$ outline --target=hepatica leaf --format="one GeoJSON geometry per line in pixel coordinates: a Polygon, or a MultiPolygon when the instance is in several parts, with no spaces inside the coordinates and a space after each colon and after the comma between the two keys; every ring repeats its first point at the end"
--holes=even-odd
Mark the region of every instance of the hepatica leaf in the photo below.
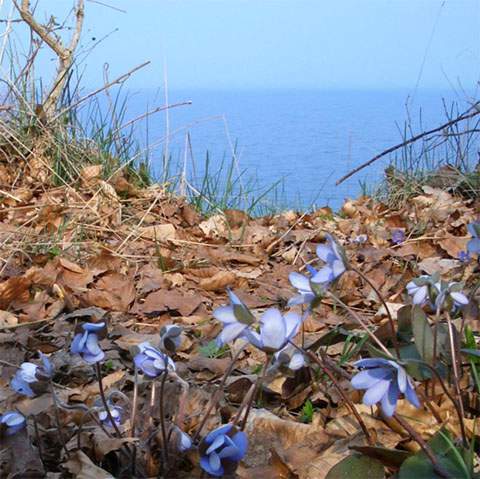
{"type": "MultiPolygon", "coordinates": [[[[467,466],[462,458],[462,451],[453,444],[449,433],[445,430],[439,430],[428,443],[438,460],[439,466],[451,477],[457,479],[470,479],[471,475],[469,471],[469,466],[467,466]]],[[[433,479],[442,478],[435,471],[431,462],[422,450],[405,461],[402,465],[399,472],[399,479],[433,479]]]]}
{"type": "MultiPolygon", "coordinates": [[[[419,305],[417,305],[412,308],[412,328],[416,346],[421,356],[428,364],[433,365],[434,355],[434,337],[431,326],[428,322],[426,315],[419,305]]],[[[437,351],[439,350],[437,346],[437,351]]]]}
{"type": "Polygon", "coordinates": [[[354,454],[343,459],[328,472],[326,479],[363,479],[367,478],[372,479],[385,479],[385,471],[383,465],[375,459],[362,455],[354,454]]]}

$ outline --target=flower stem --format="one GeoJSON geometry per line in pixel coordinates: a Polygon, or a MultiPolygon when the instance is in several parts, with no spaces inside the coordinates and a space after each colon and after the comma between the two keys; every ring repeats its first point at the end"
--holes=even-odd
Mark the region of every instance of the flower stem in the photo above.
{"type": "Polygon", "coordinates": [[[49,383],[53,402],[54,407],[54,411],[57,428],[58,434],[63,448],[68,458],[70,458],[70,454],[67,448],[65,437],[64,437],[60,419],[58,399],[52,382],[50,379],[49,383]]]}
{"type": "Polygon", "coordinates": [[[333,300],[339,303],[345,310],[349,312],[360,325],[366,332],[370,337],[381,349],[386,355],[393,359],[396,359],[390,352],[368,327],[365,323],[361,316],[357,313],[340,299],[335,295],[329,291],[328,295],[329,294],[333,300]]]}
{"type": "Polygon", "coordinates": [[[443,478],[449,478],[451,477],[443,468],[439,463],[434,453],[430,447],[413,427],[399,415],[396,412],[393,417],[409,434],[421,448],[427,456],[431,462],[436,473],[443,478]]]}
{"type": "Polygon", "coordinates": [[[292,342],[289,343],[291,344],[301,352],[306,355],[318,365],[319,365],[323,372],[327,375],[354,415],[363,432],[365,435],[369,445],[373,446],[375,444],[365,423],[358,412],[355,406],[348,396],[345,393],[335,377],[329,369],[315,354],[310,351],[305,350],[299,347],[292,342]]]}
{"type": "Polygon", "coordinates": [[[462,437],[463,442],[466,443],[467,439],[463,417],[463,409],[460,405],[457,399],[454,398],[454,397],[448,389],[438,371],[432,366],[426,362],[421,360],[409,359],[405,361],[408,363],[416,363],[426,367],[433,373],[435,377],[439,382],[444,392],[453,404],[457,414],[460,426],[462,437]]]}
{"type": "Polygon", "coordinates": [[[267,370],[272,360],[273,356],[272,354],[267,354],[267,358],[263,367],[262,374],[258,376],[253,390],[250,399],[247,404],[246,409],[240,428],[242,431],[245,429],[248,417],[253,404],[255,401],[259,391],[261,385],[266,375],[267,370]]]}
{"type": "Polygon", "coordinates": [[[457,397],[457,401],[459,409],[459,418],[462,435],[462,438],[464,447],[468,447],[468,442],[466,436],[464,422],[464,412],[462,396],[460,388],[460,380],[458,370],[458,366],[456,354],[455,349],[455,344],[453,326],[449,313],[446,313],[448,327],[451,353],[452,367],[453,371],[455,388],[457,397]]]}
{"type": "Polygon", "coordinates": [[[108,418],[116,433],[120,439],[122,435],[116,423],[113,418],[105,395],[102,378],[101,367],[100,362],[96,362],[95,367],[99,389],[100,396],[108,418]]]}
{"type": "Polygon", "coordinates": [[[166,368],[162,374],[160,386],[160,399],[159,403],[160,413],[160,420],[162,439],[163,445],[162,449],[163,463],[163,471],[165,474],[168,470],[168,443],[166,427],[165,421],[164,402],[164,396],[165,386],[166,380],[168,376],[168,372],[166,368]]]}
{"type": "MultiPolygon", "coordinates": [[[[131,424],[130,435],[135,438],[136,430],[136,420],[138,405],[138,370],[136,364],[134,367],[134,382],[133,397],[131,415],[131,424]]],[[[134,443],[133,447],[131,468],[132,476],[135,476],[136,472],[137,447],[134,443]]]]}
{"type": "Polygon", "coordinates": [[[218,394],[222,391],[228,377],[230,375],[234,368],[236,361],[244,350],[246,346],[242,346],[233,357],[230,365],[227,370],[226,370],[218,387],[214,394],[212,395],[206,412],[195,434],[192,439],[193,444],[198,438],[202,430],[206,423],[211,412],[219,400],[221,396],[218,394]]]}
{"type": "Polygon", "coordinates": [[[392,315],[388,306],[382,295],[378,289],[370,279],[362,272],[358,269],[350,265],[350,269],[356,273],[366,282],[367,282],[376,294],[385,308],[388,318],[390,326],[391,332],[391,337],[393,345],[395,349],[396,354],[399,360],[401,358],[400,353],[395,327],[394,321],[392,315]]]}

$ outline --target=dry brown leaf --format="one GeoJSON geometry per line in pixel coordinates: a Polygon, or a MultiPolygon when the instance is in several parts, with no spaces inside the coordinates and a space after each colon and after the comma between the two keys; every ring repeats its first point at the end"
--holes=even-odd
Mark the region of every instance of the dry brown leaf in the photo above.
{"type": "Polygon", "coordinates": [[[163,224],[159,225],[155,225],[143,227],[139,229],[138,233],[140,237],[154,241],[163,242],[176,238],[176,232],[175,228],[173,224],[163,224]]]}
{"type": "Polygon", "coordinates": [[[64,463],[64,467],[77,479],[115,479],[114,477],[99,467],[93,464],[86,454],[82,450],[77,451],[64,463]]]}
{"type": "Polygon", "coordinates": [[[22,276],[20,277],[12,277],[0,284],[0,309],[4,310],[8,309],[8,308],[13,301],[28,302],[30,294],[29,289],[31,282],[26,276],[22,276]]]}
{"type": "Polygon", "coordinates": [[[236,281],[236,276],[233,272],[225,271],[220,271],[210,278],[205,278],[200,281],[199,284],[200,287],[207,291],[218,291],[223,290],[227,287],[233,287],[236,281]]]}
{"type": "Polygon", "coordinates": [[[111,310],[116,311],[127,311],[135,299],[136,293],[133,281],[130,277],[117,273],[110,273],[100,278],[94,289],[90,289],[83,296],[84,301],[89,305],[111,310]]]}
{"type": "Polygon", "coordinates": [[[170,311],[178,311],[183,316],[190,316],[198,307],[203,302],[203,298],[197,294],[182,294],[175,290],[161,290],[149,294],[143,303],[136,303],[132,310],[133,313],[139,313],[147,315],[152,315],[170,311]]]}
{"type": "Polygon", "coordinates": [[[17,325],[18,323],[18,319],[15,315],[11,313],[6,311],[0,310],[0,329],[2,328],[6,328],[17,325]]]}
{"type": "Polygon", "coordinates": [[[454,269],[462,266],[462,264],[459,260],[447,259],[443,259],[439,257],[431,257],[424,260],[418,264],[418,268],[422,271],[430,275],[438,271],[441,275],[445,275],[454,269]]]}

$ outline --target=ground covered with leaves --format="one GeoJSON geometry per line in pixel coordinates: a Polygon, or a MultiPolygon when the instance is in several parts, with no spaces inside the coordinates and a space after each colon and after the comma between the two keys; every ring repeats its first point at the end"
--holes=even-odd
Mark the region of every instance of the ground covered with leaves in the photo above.
{"type": "MultiPolygon", "coordinates": [[[[303,214],[289,211],[272,217],[251,218],[241,211],[229,210],[204,219],[183,199],[169,195],[161,185],[138,189],[119,172],[105,182],[99,165],[83,168],[77,185],[48,186],[48,172],[13,169],[0,162],[0,413],[16,412],[26,417],[26,427],[13,434],[6,419],[0,431],[0,477],[47,477],[113,478],[117,477],[208,477],[198,457],[209,453],[201,442],[206,433],[237,419],[254,391],[255,400],[244,425],[249,447],[236,468],[224,476],[301,479],[387,477],[413,477],[404,464],[418,462],[417,477],[474,477],[466,461],[457,463],[474,444],[478,399],[474,378],[477,360],[472,354],[459,360],[458,385],[448,370],[443,376],[447,391],[421,368],[406,370],[414,378],[421,406],[417,408],[404,398],[397,401],[396,416],[409,421],[420,438],[429,444],[443,467],[434,468],[422,459],[419,443],[394,417],[387,417],[378,407],[362,404],[362,392],[352,387],[350,380],[356,370],[352,362],[362,357],[378,356],[378,345],[358,322],[359,315],[380,343],[394,352],[388,312],[392,314],[401,357],[432,361],[443,354],[447,369],[450,343],[439,332],[438,351],[432,357],[430,340],[432,319],[414,308],[405,286],[418,276],[440,274],[442,280],[460,282],[469,302],[451,319],[456,331],[454,349],[474,350],[478,324],[476,261],[465,253],[471,237],[466,226],[477,219],[478,205],[430,187],[395,211],[367,197],[345,203],[339,214],[325,208],[303,214]],[[344,249],[349,266],[335,284],[335,296],[316,297],[315,307],[305,320],[295,342],[305,353],[305,365],[290,371],[264,369],[265,353],[241,337],[220,346],[215,340],[223,329],[212,313],[229,302],[225,289],[230,288],[256,317],[271,307],[285,308],[296,292],[288,280],[291,272],[306,274],[309,264],[317,265],[316,247],[325,242],[326,234],[333,234],[344,249]],[[180,340],[168,349],[176,371],[154,386],[161,389],[151,399],[152,380],[134,368],[133,356],[144,341],[159,347],[161,329],[171,324],[182,327],[180,340]],[[82,323],[106,323],[99,345],[105,356],[99,366],[105,395],[123,417],[116,430],[102,424],[100,392],[96,368],[69,349],[82,323]],[[51,389],[34,391],[33,398],[17,392],[10,382],[23,362],[41,363],[40,353],[46,356],[53,367],[51,389]],[[161,427],[168,427],[169,458],[166,472],[161,427]],[[179,447],[184,432],[197,447],[179,447]],[[450,397],[462,402],[462,422],[450,397]],[[132,432],[132,404],[136,401],[138,408],[132,432]],[[351,410],[353,403],[367,434],[351,410]],[[454,447],[462,437],[469,445],[454,447]],[[385,305],[371,286],[380,291],[385,305]]],[[[302,304],[290,309],[303,314],[302,304]]]]}

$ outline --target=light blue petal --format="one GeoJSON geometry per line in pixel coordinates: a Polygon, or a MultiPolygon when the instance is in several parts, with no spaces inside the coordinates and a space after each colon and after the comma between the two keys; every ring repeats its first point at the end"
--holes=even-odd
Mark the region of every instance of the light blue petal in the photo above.
{"type": "Polygon", "coordinates": [[[346,269],[342,260],[335,260],[332,264],[332,273],[334,278],[336,278],[343,274],[344,273],[346,269]]]}
{"type": "Polygon", "coordinates": [[[289,274],[289,280],[292,286],[303,292],[308,292],[312,293],[312,291],[309,278],[301,274],[294,272],[293,272],[289,274]]]}
{"type": "Polygon", "coordinates": [[[208,455],[215,451],[217,449],[224,445],[226,439],[226,435],[222,434],[222,435],[217,436],[211,444],[206,451],[207,456],[208,455]]]}
{"type": "Polygon", "coordinates": [[[234,310],[232,306],[221,306],[223,307],[216,308],[213,312],[212,314],[214,318],[223,323],[226,324],[237,322],[237,320],[234,314],[234,310]]]}
{"type": "Polygon", "coordinates": [[[390,366],[390,362],[388,360],[381,358],[366,358],[364,359],[358,360],[353,363],[354,366],[358,368],[369,367],[371,367],[390,366]]]}
{"type": "Polygon", "coordinates": [[[364,370],[356,374],[351,380],[351,384],[353,388],[358,389],[367,389],[375,385],[379,381],[385,379],[390,376],[391,378],[392,372],[385,368],[377,368],[371,369],[364,370]]]}
{"type": "Polygon", "coordinates": [[[210,462],[210,457],[208,456],[201,456],[200,461],[200,465],[203,470],[209,474],[216,477],[220,477],[224,474],[224,470],[220,463],[220,467],[216,469],[212,469],[210,462]]]}
{"type": "Polygon", "coordinates": [[[84,348],[86,353],[92,355],[98,355],[101,351],[101,349],[98,343],[98,337],[94,334],[89,334],[86,341],[85,348],[84,348]]]}
{"type": "Polygon", "coordinates": [[[420,286],[416,291],[413,296],[412,302],[417,305],[421,305],[422,304],[427,300],[428,294],[428,287],[426,286],[420,286]]]}
{"type": "Polygon", "coordinates": [[[102,323],[84,323],[82,326],[83,330],[89,332],[97,332],[105,328],[105,322],[100,322],[102,323]]]}
{"type": "Polygon", "coordinates": [[[261,324],[260,331],[261,340],[265,348],[274,349],[279,349],[284,345],[286,338],[286,326],[285,321],[280,311],[275,308],[270,308],[264,312],[260,319],[261,324]]]}
{"type": "Polygon", "coordinates": [[[467,299],[466,295],[460,292],[451,292],[450,295],[454,301],[460,305],[467,305],[469,302],[468,297],[467,299]]]}
{"type": "Polygon", "coordinates": [[[333,280],[333,273],[332,269],[328,266],[323,266],[310,280],[314,283],[327,283],[333,280]]]}
{"type": "Polygon", "coordinates": [[[259,334],[247,328],[243,333],[243,337],[253,346],[258,348],[259,349],[263,349],[263,343],[261,338],[259,334]]]}
{"type": "Polygon", "coordinates": [[[243,431],[239,431],[231,438],[233,442],[236,446],[237,450],[236,454],[232,455],[229,459],[236,461],[240,461],[245,455],[247,451],[248,447],[248,440],[247,436],[243,431]]]}
{"type": "Polygon", "coordinates": [[[405,393],[405,397],[406,397],[408,401],[416,407],[419,408],[421,405],[417,395],[412,385],[410,380],[408,380],[406,389],[405,393]]]}
{"type": "Polygon", "coordinates": [[[286,339],[290,340],[296,335],[302,323],[302,317],[298,314],[293,312],[289,312],[284,315],[284,320],[286,331],[286,339]]]}
{"type": "Polygon", "coordinates": [[[469,240],[467,244],[467,251],[472,254],[479,253],[480,251],[480,240],[479,238],[475,238],[470,240],[469,240]]]}
{"type": "Polygon", "coordinates": [[[226,434],[231,430],[232,426],[231,424],[226,424],[224,425],[219,427],[212,431],[205,437],[204,441],[208,444],[210,445],[219,435],[226,434]]]}
{"type": "Polygon", "coordinates": [[[10,387],[16,392],[20,394],[22,394],[31,398],[35,396],[35,395],[29,384],[16,374],[12,379],[10,383],[10,387]]]}
{"type": "Polygon", "coordinates": [[[292,371],[295,371],[301,368],[305,365],[305,360],[302,354],[298,352],[293,354],[288,366],[292,371]]]}
{"type": "Polygon", "coordinates": [[[363,403],[368,406],[371,406],[379,402],[388,390],[391,383],[391,381],[387,380],[380,380],[373,386],[367,390],[363,397],[363,403]]]}
{"type": "Polygon", "coordinates": [[[330,245],[322,244],[317,246],[316,251],[317,256],[318,256],[322,261],[327,262],[330,255],[334,254],[334,253],[330,245]]]}
{"type": "Polygon", "coordinates": [[[308,271],[312,277],[314,275],[317,273],[317,270],[309,264],[306,264],[305,266],[308,271]]]}
{"type": "Polygon", "coordinates": [[[396,383],[392,382],[389,388],[387,393],[382,398],[381,403],[381,407],[383,412],[387,417],[391,417],[394,414],[396,407],[399,395],[399,390],[396,383]]]}
{"type": "Polygon", "coordinates": [[[244,304],[233,291],[229,288],[227,288],[227,293],[231,302],[232,303],[236,305],[244,306],[244,304]]]}
{"type": "Polygon", "coordinates": [[[83,333],[79,333],[75,335],[72,341],[70,349],[73,354],[78,354],[82,351],[86,341],[88,334],[87,332],[83,333]]]}
{"type": "Polygon", "coordinates": [[[239,337],[244,331],[247,327],[247,325],[241,323],[235,322],[224,327],[224,328],[219,335],[216,340],[217,345],[221,347],[222,346],[233,341],[239,337]]]}

